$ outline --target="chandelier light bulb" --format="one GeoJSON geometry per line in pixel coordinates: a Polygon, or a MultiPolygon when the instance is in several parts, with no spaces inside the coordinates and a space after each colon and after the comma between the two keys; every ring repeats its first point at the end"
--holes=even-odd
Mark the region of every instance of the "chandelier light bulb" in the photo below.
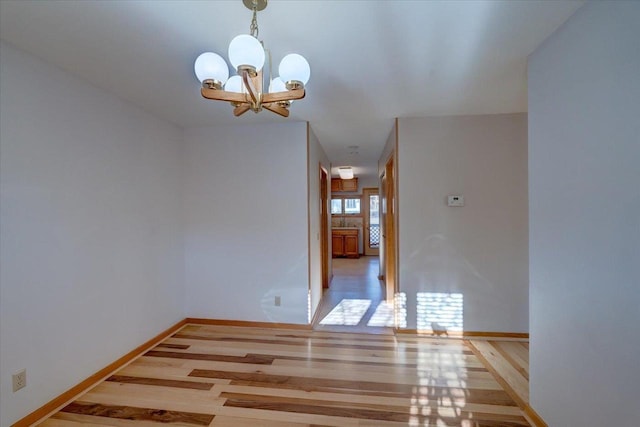
{"type": "Polygon", "coordinates": [[[214,80],[219,82],[224,85],[228,78],[229,74],[229,70],[226,61],[219,55],[212,52],[205,52],[198,56],[194,65],[194,70],[197,77],[201,82],[208,80],[214,80]]]}
{"type": "Polygon", "coordinates": [[[277,77],[272,80],[271,81],[269,88],[269,93],[286,92],[287,90],[285,83],[284,83],[280,77],[277,77]]]}
{"type": "Polygon", "coordinates": [[[310,77],[310,68],[309,64],[305,58],[298,54],[289,54],[284,57],[280,63],[279,68],[279,75],[283,82],[298,81],[305,85],[306,85],[310,77]]]}
{"type": "Polygon", "coordinates": [[[224,87],[224,90],[228,92],[243,93],[245,92],[244,87],[244,85],[241,76],[237,75],[233,75],[235,76],[230,77],[224,87]]]}
{"type": "Polygon", "coordinates": [[[228,52],[229,60],[232,66],[237,70],[239,66],[246,65],[253,66],[258,73],[263,68],[265,60],[265,52],[261,43],[255,38],[250,35],[243,34],[235,37],[229,45],[228,52]]]}

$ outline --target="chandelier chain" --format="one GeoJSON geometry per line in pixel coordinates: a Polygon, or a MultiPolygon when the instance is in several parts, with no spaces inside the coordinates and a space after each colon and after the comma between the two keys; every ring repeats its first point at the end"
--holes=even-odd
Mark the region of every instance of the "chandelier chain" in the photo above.
{"type": "Polygon", "coordinates": [[[257,0],[253,0],[252,6],[253,14],[253,15],[250,27],[250,35],[257,39],[258,38],[259,30],[257,20],[257,7],[258,5],[257,0]]]}

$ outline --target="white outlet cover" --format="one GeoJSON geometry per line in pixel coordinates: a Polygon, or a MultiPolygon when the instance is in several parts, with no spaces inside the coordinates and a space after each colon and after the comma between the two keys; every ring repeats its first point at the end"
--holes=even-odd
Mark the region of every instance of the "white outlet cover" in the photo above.
{"type": "Polygon", "coordinates": [[[12,375],[12,378],[13,392],[15,392],[25,387],[26,387],[26,369],[24,369],[12,375]]]}

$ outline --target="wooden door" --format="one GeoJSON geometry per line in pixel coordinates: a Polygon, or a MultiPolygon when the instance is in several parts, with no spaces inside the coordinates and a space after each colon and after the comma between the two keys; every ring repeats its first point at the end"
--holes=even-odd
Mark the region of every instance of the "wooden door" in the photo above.
{"type": "Polygon", "coordinates": [[[351,178],[353,179],[349,179],[341,180],[341,191],[346,192],[357,192],[358,190],[358,178],[351,178]]]}
{"type": "Polygon", "coordinates": [[[329,288],[329,211],[328,180],[329,182],[328,172],[320,166],[320,211],[320,218],[321,262],[321,279],[323,288],[329,288]]]}
{"type": "Polygon", "coordinates": [[[379,205],[380,197],[378,188],[365,188],[363,191],[363,198],[362,202],[363,210],[363,236],[364,254],[371,256],[379,256],[381,230],[380,229],[380,213],[379,205]]]}
{"type": "Polygon", "coordinates": [[[332,234],[332,251],[333,257],[337,257],[344,256],[345,252],[344,241],[344,236],[339,234],[332,234]]]}
{"type": "Polygon", "coordinates": [[[353,257],[357,258],[359,257],[358,244],[358,234],[357,232],[353,234],[348,234],[344,236],[344,252],[345,256],[353,258],[353,257]]]}
{"type": "Polygon", "coordinates": [[[383,237],[385,247],[384,254],[385,273],[384,273],[386,292],[386,297],[388,301],[393,301],[396,291],[396,221],[395,223],[396,209],[395,178],[394,158],[392,155],[385,167],[385,176],[384,180],[385,184],[384,195],[385,199],[384,208],[384,230],[383,237]]]}

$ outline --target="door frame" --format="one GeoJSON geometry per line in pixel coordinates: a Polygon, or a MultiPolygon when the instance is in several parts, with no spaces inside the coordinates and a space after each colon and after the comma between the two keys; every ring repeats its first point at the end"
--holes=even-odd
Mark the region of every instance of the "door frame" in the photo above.
{"type": "MultiPolygon", "coordinates": [[[[372,188],[363,188],[362,192],[363,220],[363,248],[365,256],[379,256],[379,248],[372,248],[369,246],[370,236],[370,203],[369,199],[371,195],[376,195],[380,196],[379,188],[374,187],[372,188]]],[[[380,209],[378,209],[379,214],[380,216],[380,209]]]]}
{"type": "Polygon", "coordinates": [[[331,248],[329,244],[329,238],[331,231],[330,226],[330,207],[329,182],[330,176],[327,170],[319,163],[320,199],[320,237],[321,259],[321,277],[322,289],[328,289],[331,278],[330,254],[331,248]]]}
{"type": "Polygon", "coordinates": [[[382,207],[381,208],[383,228],[382,233],[382,239],[384,247],[382,251],[382,255],[384,267],[383,279],[385,283],[387,301],[394,301],[395,295],[397,291],[397,252],[398,248],[397,241],[397,206],[396,183],[395,152],[387,159],[381,180],[383,189],[381,196],[382,207]]]}

